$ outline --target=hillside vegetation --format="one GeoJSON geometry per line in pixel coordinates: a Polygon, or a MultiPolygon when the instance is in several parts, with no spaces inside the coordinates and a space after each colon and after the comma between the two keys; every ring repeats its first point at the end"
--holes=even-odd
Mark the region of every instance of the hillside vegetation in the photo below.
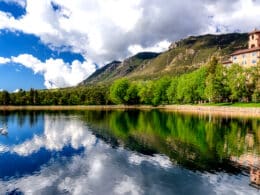
{"type": "Polygon", "coordinates": [[[6,91],[0,92],[0,104],[3,105],[108,105],[115,104],[136,105],[140,104],[145,105],[181,104],[213,103],[242,102],[260,102],[260,65],[246,69],[234,63],[231,67],[226,67],[219,63],[215,57],[209,63],[190,73],[186,73],[179,76],[164,76],[158,79],[152,80],[130,80],[126,78],[121,78],[114,81],[110,84],[102,84],[86,85],[72,88],[51,90],[31,90],[27,92],[21,90],[17,93],[10,94],[6,91]]]}
{"type": "Polygon", "coordinates": [[[148,52],[138,54],[127,59],[122,62],[118,61],[115,61],[99,69],[87,79],[80,83],[80,85],[101,83],[104,82],[111,82],[122,77],[126,77],[132,80],[141,79],[139,80],[156,79],[162,76],[177,76],[197,69],[210,60],[212,56],[218,56],[221,60],[234,51],[238,49],[247,48],[248,35],[246,34],[232,33],[234,34],[216,35],[205,35],[196,37],[194,36],[172,43],[168,51],[159,54],[148,52]]]}

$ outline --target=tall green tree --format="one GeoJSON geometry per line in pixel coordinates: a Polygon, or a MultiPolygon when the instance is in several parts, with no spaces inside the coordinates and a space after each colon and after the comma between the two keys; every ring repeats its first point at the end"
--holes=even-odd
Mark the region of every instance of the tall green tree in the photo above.
{"type": "Polygon", "coordinates": [[[1,92],[0,95],[0,104],[3,105],[9,105],[10,103],[10,95],[8,91],[5,90],[1,92]]]}
{"type": "Polygon", "coordinates": [[[167,90],[170,85],[170,81],[169,77],[164,77],[154,82],[154,86],[152,102],[153,105],[166,104],[169,102],[168,99],[167,94],[167,90]]]}
{"type": "Polygon", "coordinates": [[[140,88],[137,82],[131,82],[129,85],[128,89],[127,90],[125,98],[124,98],[127,104],[133,105],[141,103],[140,102],[140,96],[139,98],[138,93],[140,88]]]}
{"type": "Polygon", "coordinates": [[[118,104],[126,104],[127,102],[127,91],[129,87],[129,83],[128,79],[124,78],[117,80],[112,84],[112,86],[110,88],[110,97],[113,103],[118,104]]]}
{"type": "Polygon", "coordinates": [[[176,104],[177,102],[177,91],[178,81],[178,77],[173,77],[175,78],[172,78],[170,85],[167,90],[167,97],[170,104],[176,104]]]}
{"type": "Polygon", "coordinates": [[[205,99],[204,95],[205,87],[205,83],[207,71],[208,70],[204,67],[201,68],[191,73],[183,75],[178,79],[178,84],[176,90],[177,88],[177,94],[176,98],[179,103],[195,103],[200,102],[200,101],[205,99]]]}
{"type": "Polygon", "coordinates": [[[152,102],[154,95],[153,91],[154,89],[154,82],[152,81],[147,81],[145,82],[141,82],[140,84],[140,88],[138,94],[138,95],[140,98],[140,102],[143,104],[151,105],[152,103],[152,102]]]}
{"type": "Polygon", "coordinates": [[[179,103],[192,103],[193,101],[193,90],[192,85],[191,78],[189,74],[184,74],[186,75],[182,75],[179,79],[177,89],[177,99],[179,103]]]}
{"type": "Polygon", "coordinates": [[[252,96],[251,100],[252,99],[255,102],[260,102],[260,62],[256,65],[258,66],[253,67],[250,69],[251,73],[251,78],[249,78],[251,84],[250,87],[249,91],[251,92],[252,96]]]}
{"type": "Polygon", "coordinates": [[[219,65],[215,66],[215,70],[210,72],[209,73],[206,79],[205,97],[207,98],[209,102],[219,102],[228,101],[230,91],[228,83],[228,79],[227,75],[228,73],[228,69],[223,66],[222,64],[217,64],[219,65]]]}
{"type": "Polygon", "coordinates": [[[228,70],[227,76],[228,80],[228,84],[231,92],[230,99],[233,101],[242,101],[244,96],[246,98],[248,91],[246,87],[246,78],[247,76],[245,71],[244,68],[237,64],[233,64],[228,70]]]}

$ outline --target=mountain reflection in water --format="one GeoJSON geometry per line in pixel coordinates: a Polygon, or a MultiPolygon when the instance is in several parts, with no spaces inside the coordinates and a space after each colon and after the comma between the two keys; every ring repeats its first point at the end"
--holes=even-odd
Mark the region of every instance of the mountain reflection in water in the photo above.
{"type": "Polygon", "coordinates": [[[156,194],[233,194],[259,194],[260,164],[259,158],[260,152],[260,119],[246,119],[197,116],[161,112],[157,111],[79,111],[77,112],[0,112],[0,121],[8,125],[8,137],[0,136],[0,194],[22,193],[27,194],[156,194]]]}

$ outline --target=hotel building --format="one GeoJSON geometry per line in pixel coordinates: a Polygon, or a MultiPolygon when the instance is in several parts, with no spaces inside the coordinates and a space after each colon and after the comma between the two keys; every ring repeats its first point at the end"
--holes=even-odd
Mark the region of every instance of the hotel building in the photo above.
{"type": "Polygon", "coordinates": [[[253,32],[249,33],[249,36],[248,49],[245,49],[236,51],[230,55],[230,59],[227,61],[223,62],[223,64],[228,65],[234,64],[238,64],[242,66],[247,67],[256,66],[260,59],[260,30],[255,29],[253,32]]]}

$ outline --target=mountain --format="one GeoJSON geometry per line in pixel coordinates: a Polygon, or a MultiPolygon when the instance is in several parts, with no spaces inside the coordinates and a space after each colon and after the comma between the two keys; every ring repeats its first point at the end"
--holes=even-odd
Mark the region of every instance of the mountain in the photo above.
{"type": "Polygon", "coordinates": [[[101,82],[110,81],[119,78],[129,75],[134,71],[140,66],[143,66],[151,60],[155,58],[159,55],[159,53],[147,52],[143,52],[135,55],[127,59],[122,62],[118,61],[114,61],[97,70],[89,77],[81,83],[80,84],[80,85],[87,84],[93,84],[101,82]]]}
{"type": "Polygon", "coordinates": [[[80,85],[93,84],[105,82],[109,82],[122,77],[127,77],[132,80],[137,79],[154,79],[166,75],[179,75],[184,73],[193,71],[209,61],[212,56],[216,56],[223,60],[230,54],[236,50],[247,48],[248,34],[231,33],[233,34],[213,35],[191,36],[185,39],[172,43],[167,51],[160,53],[144,52],[128,58],[122,62],[116,61],[110,63],[94,72],[89,78],[80,83],[80,85]]]}

